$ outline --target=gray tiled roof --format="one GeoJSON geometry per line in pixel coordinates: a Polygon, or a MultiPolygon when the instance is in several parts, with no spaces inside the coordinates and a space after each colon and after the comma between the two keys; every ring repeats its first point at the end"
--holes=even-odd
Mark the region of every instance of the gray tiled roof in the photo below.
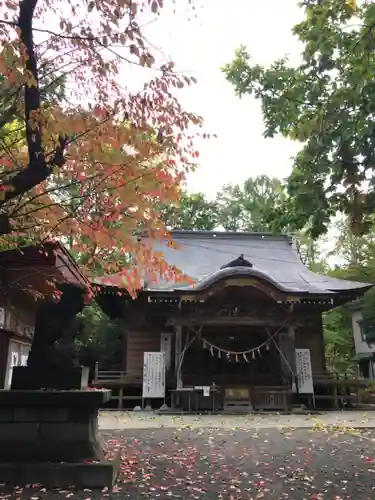
{"type": "Polygon", "coordinates": [[[201,289],[220,278],[230,275],[255,275],[268,280],[282,290],[289,292],[311,293],[316,294],[345,291],[368,288],[369,284],[338,279],[314,273],[307,269],[300,259],[292,237],[284,235],[276,236],[270,234],[193,231],[173,231],[172,236],[180,248],[176,249],[168,247],[164,244],[159,244],[157,250],[163,252],[164,258],[169,265],[174,265],[196,282],[193,286],[159,280],[157,283],[151,283],[147,286],[148,290],[161,290],[201,289]],[[242,267],[219,269],[224,265],[242,255],[253,264],[252,268],[242,267]]]}

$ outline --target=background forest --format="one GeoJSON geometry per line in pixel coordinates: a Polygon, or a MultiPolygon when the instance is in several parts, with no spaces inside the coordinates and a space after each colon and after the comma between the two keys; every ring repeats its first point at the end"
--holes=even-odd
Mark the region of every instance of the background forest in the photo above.
{"type": "MultiPolygon", "coordinates": [[[[246,180],[242,186],[231,184],[223,186],[214,199],[210,200],[202,193],[182,193],[179,205],[170,205],[161,207],[164,221],[168,229],[246,231],[255,232],[274,232],[276,212],[274,208],[280,205],[287,193],[280,180],[263,175],[246,180]]],[[[362,237],[354,236],[349,227],[349,221],[343,216],[337,220],[325,237],[313,240],[306,231],[298,230],[290,226],[284,230],[296,236],[301,259],[311,270],[342,278],[363,281],[375,281],[375,238],[372,232],[362,237]]],[[[108,319],[103,317],[96,306],[92,305],[85,312],[80,324],[79,346],[87,364],[99,358],[102,369],[112,367],[120,362],[117,355],[121,353],[121,328],[114,323],[108,323],[108,319]]],[[[355,356],[351,325],[350,313],[344,306],[324,314],[324,332],[326,348],[327,364],[331,370],[342,372],[355,367],[355,356]]],[[[375,318],[373,313],[375,302],[375,293],[369,292],[363,300],[365,323],[369,340],[375,318]]]]}

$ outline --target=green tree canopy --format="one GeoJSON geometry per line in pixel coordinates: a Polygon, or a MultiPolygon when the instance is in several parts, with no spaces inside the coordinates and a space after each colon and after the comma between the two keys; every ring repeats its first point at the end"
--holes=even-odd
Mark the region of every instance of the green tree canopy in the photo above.
{"type": "Polygon", "coordinates": [[[293,169],[287,184],[288,197],[276,218],[280,227],[290,224],[301,229],[307,227],[313,237],[326,233],[331,219],[338,212],[346,214],[350,219],[351,228],[358,235],[369,230],[372,224],[371,217],[375,208],[375,178],[374,174],[375,158],[375,39],[374,35],[375,17],[375,2],[362,2],[358,8],[353,1],[333,0],[304,0],[301,5],[305,12],[305,20],[293,27],[293,32],[303,46],[301,62],[296,68],[290,65],[287,57],[276,61],[267,68],[252,63],[249,52],[243,47],[238,50],[233,61],[224,67],[223,71],[239,96],[250,94],[261,101],[266,137],[273,137],[278,134],[301,142],[301,150],[294,160],[293,169]]]}
{"type": "MultiPolygon", "coordinates": [[[[338,221],[335,226],[337,234],[334,247],[330,254],[332,256],[339,257],[340,263],[330,270],[330,274],[338,278],[356,281],[375,283],[375,249],[374,230],[372,226],[367,235],[355,236],[350,230],[350,221],[346,218],[338,221]]],[[[336,355],[345,353],[345,344],[350,340],[353,342],[352,336],[351,313],[345,306],[334,310],[326,315],[325,326],[325,331],[328,336],[326,339],[326,346],[334,344],[336,355]],[[351,334],[348,338],[348,330],[351,334]],[[341,341],[341,348],[338,347],[341,341]]],[[[375,341],[375,289],[370,289],[359,301],[362,311],[366,336],[369,342],[375,341]]],[[[347,360],[351,359],[348,352],[345,359],[347,360]]],[[[354,356],[354,347],[350,349],[354,356]]]]}
{"type": "Polygon", "coordinates": [[[218,208],[216,203],[207,199],[203,193],[196,193],[190,194],[186,193],[182,193],[179,202],[180,202],[178,206],[172,205],[166,205],[161,208],[162,219],[168,229],[201,230],[214,230],[218,224],[218,208]]]}
{"type": "Polygon", "coordinates": [[[236,231],[273,232],[275,224],[272,217],[266,217],[272,212],[274,207],[280,205],[285,197],[285,192],[282,183],[279,179],[268,177],[266,174],[249,178],[244,182],[243,186],[231,184],[224,185],[217,195],[216,199],[219,210],[219,223],[225,230],[236,231]]]}

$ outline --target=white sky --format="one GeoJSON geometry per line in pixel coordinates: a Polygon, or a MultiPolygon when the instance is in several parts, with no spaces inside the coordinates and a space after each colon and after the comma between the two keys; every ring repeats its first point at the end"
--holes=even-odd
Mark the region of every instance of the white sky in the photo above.
{"type": "MultiPolygon", "coordinates": [[[[299,64],[302,47],[291,32],[293,26],[303,20],[304,12],[298,5],[298,0],[230,0],[193,0],[197,6],[195,19],[191,10],[185,8],[189,0],[175,0],[179,6],[174,14],[167,6],[172,0],[165,0],[166,7],[160,17],[148,26],[144,32],[147,38],[155,47],[160,48],[160,56],[175,61],[177,70],[181,70],[188,76],[196,76],[198,84],[179,92],[178,97],[185,108],[204,117],[204,131],[217,134],[217,139],[203,140],[197,145],[200,155],[200,168],[188,177],[188,190],[201,191],[212,199],[224,183],[243,183],[247,178],[262,174],[282,178],[288,177],[292,167],[292,157],[301,149],[301,144],[279,137],[267,140],[263,136],[264,129],[260,102],[251,97],[239,98],[235,95],[233,86],[226,80],[220,68],[233,60],[235,49],[244,44],[250,53],[254,64],[268,65],[277,59],[288,55],[291,64],[299,64]]],[[[325,251],[330,251],[333,234],[331,229],[327,240],[320,243],[325,251]]],[[[332,264],[337,264],[339,260],[331,258],[332,264]]]]}
{"type": "MultiPolygon", "coordinates": [[[[176,62],[176,70],[197,78],[198,84],[178,92],[178,98],[187,110],[195,112],[203,117],[205,133],[217,134],[217,139],[197,141],[197,148],[200,152],[200,168],[188,177],[188,190],[200,191],[212,198],[225,182],[241,183],[250,177],[262,174],[283,178],[290,174],[292,163],[291,157],[295,155],[301,145],[280,137],[263,139],[263,125],[260,103],[253,98],[247,97],[240,99],[235,95],[233,86],[225,80],[221,67],[233,59],[235,50],[241,45],[246,45],[255,64],[267,65],[288,54],[292,64],[298,64],[301,48],[291,32],[292,27],[303,18],[303,11],[297,6],[298,0],[191,0],[196,6],[196,17],[188,0],[164,0],[165,7],[157,18],[148,11],[137,16],[143,34],[153,47],[153,53],[157,58],[156,67],[169,60],[176,62]]],[[[124,64],[119,76],[121,83],[130,90],[141,90],[144,83],[155,75],[155,70],[124,64]]],[[[59,17],[48,14],[48,24],[58,26],[59,17]]],[[[49,35],[37,34],[36,38],[41,40],[49,35]]],[[[44,28],[44,24],[36,23],[38,28],[44,28]]],[[[128,57],[128,49],[122,53],[128,57]]]]}
{"type": "MultiPolygon", "coordinates": [[[[255,63],[267,65],[276,59],[288,54],[293,63],[298,64],[301,47],[291,33],[291,28],[302,19],[303,11],[297,7],[297,0],[263,0],[259,2],[252,0],[195,0],[197,5],[197,18],[190,19],[192,11],[179,6],[176,13],[166,12],[147,28],[146,36],[156,46],[161,48],[163,53],[177,63],[177,69],[185,71],[187,76],[196,76],[198,84],[189,89],[181,91],[178,96],[187,109],[202,115],[205,121],[205,131],[218,134],[218,138],[198,143],[201,167],[188,178],[188,188],[192,191],[201,191],[211,197],[227,182],[241,183],[249,177],[261,174],[283,178],[290,173],[292,162],[290,158],[298,151],[300,144],[281,138],[264,139],[260,103],[249,97],[241,99],[235,96],[233,88],[225,79],[219,68],[233,59],[235,49],[242,44],[246,45],[255,63]]],[[[178,5],[184,4],[183,0],[177,0],[178,5]]]]}

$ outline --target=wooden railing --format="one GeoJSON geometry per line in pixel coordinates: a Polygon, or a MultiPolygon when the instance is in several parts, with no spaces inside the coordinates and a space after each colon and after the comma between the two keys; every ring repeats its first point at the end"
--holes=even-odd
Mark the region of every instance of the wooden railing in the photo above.
{"type": "Polygon", "coordinates": [[[140,388],[142,384],[142,373],[139,371],[111,370],[99,370],[98,364],[96,364],[94,378],[92,382],[93,387],[107,388],[112,390],[112,394],[111,398],[114,400],[118,400],[118,408],[122,410],[124,400],[137,400],[141,399],[141,395],[140,388]],[[131,390],[131,386],[136,386],[136,392],[127,393],[127,387],[131,390]]]}
{"type": "MultiPolygon", "coordinates": [[[[321,401],[324,400],[328,401],[328,407],[339,408],[348,405],[349,402],[353,402],[360,403],[360,387],[366,387],[370,381],[352,373],[341,374],[329,372],[315,372],[313,375],[313,381],[315,393],[315,399],[317,407],[321,406],[321,401]]],[[[302,394],[300,397],[308,400],[308,404],[310,407],[313,403],[312,395],[302,394]]]]}
{"type": "MultiPolygon", "coordinates": [[[[368,385],[369,381],[359,377],[347,375],[339,375],[327,372],[315,372],[313,375],[316,402],[318,407],[321,406],[319,400],[327,400],[329,406],[338,408],[346,404],[355,392],[355,398],[359,403],[359,388],[368,385]]],[[[136,371],[118,370],[101,370],[96,366],[94,378],[92,384],[96,387],[105,387],[113,390],[113,399],[119,399],[119,408],[122,408],[123,400],[130,399],[138,399],[142,396],[140,390],[142,383],[142,374],[141,370],[136,371]],[[127,387],[137,386],[140,389],[136,396],[134,392],[128,393],[127,387]]],[[[282,409],[286,410],[290,405],[292,397],[290,389],[284,386],[270,386],[261,384],[261,386],[253,385],[251,392],[251,402],[253,407],[259,410],[278,410],[282,409]]],[[[309,407],[313,405],[312,395],[304,394],[299,396],[308,403],[309,407]]]]}
{"type": "Polygon", "coordinates": [[[252,401],[254,408],[261,411],[264,410],[288,410],[290,404],[291,390],[283,386],[278,386],[266,387],[256,386],[253,390],[253,397],[252,401]]]}
{"type": "Polygon", "coordinates": [[[100,370],[96,368],[93,383],[93,385],[97,386],[114,385],[122,385],[140,383],[142,382],[142,374],[138,371],[132,371],[110,370],[100,370]]]}
{"type": "Polygon", "coordinates": [[[290,407],[292,390],[284,386],[253,386],[248,388],[236,389],[227,389],[224,394],[224,409],[228,410],[234,407],[243,407],[244,409],[252,407],[255,410],[282,410],[287,411],[290,407]]]}

